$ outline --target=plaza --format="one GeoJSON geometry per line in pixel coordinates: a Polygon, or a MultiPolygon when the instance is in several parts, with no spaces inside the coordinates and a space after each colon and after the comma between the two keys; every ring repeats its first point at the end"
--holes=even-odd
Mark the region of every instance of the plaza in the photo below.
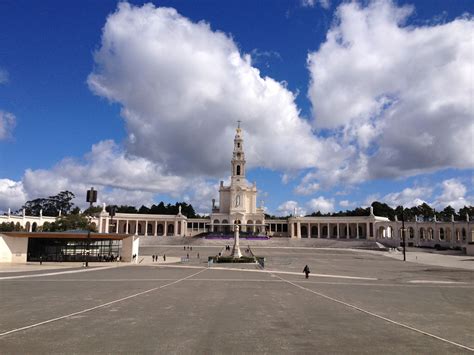
{"type": "MultiPolygon", "coordinates": [[[[189,218],[181,213],[181,207],[176,215],[162,215],[131,213],[116,213],[113,217],[108,213],[104,202],[101,212],[91,218],[91,223],[99,233],[110,238],[131,235],[136,236],[137,243],[152,243],[162,237],[202,237],[207,235],[228,236],[233,234],[234,226],[238,225],[241,231],[251,236],[263,235],[276,238],[307,239],[366,240],[381,243],[386,246],[397,247],[402,245],[404,225],[407,246],[414,247],[446,248],[460,250],[469,255],[474,255],[474,228],[467,215],[465,221],[455,221],[453,216],[451,221],[423,220],[408,221],[404,224],[396,219],[391,222],[387,217],[375,216],[371,206],[367,216],[299,216],[297,209],[289,218],[265,219],[264,206],[257,206],[257,196],[258,190],[255,182],[251,184],[246,180],[246,163],[243,132],[239,123],[235,133],[232,156],[230,163],[230,184],[226,186],[222,180],[219,187],[219,203],[212,199],[212,207],[207,218],[189,218]]],[[[0,216],[0,222],[19,224],[27,233],[39,231],[45,222],[53,222],[56,217],[43,217],[41,211],[39,216],[26,216],[24,210],[21,216],[12,215],[10,211],[4,216],[0,216]]],[[[22,244],[22,248],[13,250],[11,246],[19,244],[13,238],[19,235],[0,236],[0,261],[27,261],[28,242],[22,244]]],[[[133,248],[128,248],[127,260],[131,260],[131,255],[138,254],[138,245],[133,248]]],[[[28,234],[22,236],[28,238],[28,234]]]]}
{"type": "Polygon", "coordinates": [[[405,263],[382,252],[316,248],[255,247],[257,253],[266,257],[265,270],[254,265],[240,266],[207,266],[207,256],[215,255],[220,246],[177,244],[143,248],[139,264],[95,264],[86,271],[74,264],[31,264],[9,269],[5,263],[0,270],[0,285],[3,300],[0,309],[0,347],[4,353],[208,353],[394,353],[471,353],[474,349],[474,313],[472,309],[474,282],[472,275],[474,259],[463,256],[451,268],[436,265],[441,259],[452,260],[450,255],[436,255],[431,266],[411,262],[411,253],[405,263]],[[162,256],[166,253],[167,259],[180,260],[187,252],[190,256],[189,261],[163,263],[162,256]],[[301,270],[306,263],[311,269],[310,279],[305,280],[301,270]],[[160,262],[151,262],[151,254],[160,256],[160,262]]]}

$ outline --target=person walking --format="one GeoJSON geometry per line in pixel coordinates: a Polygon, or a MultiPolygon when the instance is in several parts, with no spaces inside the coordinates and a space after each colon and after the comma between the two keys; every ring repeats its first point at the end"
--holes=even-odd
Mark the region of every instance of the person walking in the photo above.
{"type": "Polygon", "coordinates": [[[309,265],[306,265],[303,270],[304,275],[305,273],[305,278],[307,279],[309,278],[310,270],[308,266],[309,265]]]}
{"type": "Polygon", "coordinates": [[[164,253],[163,258],[164,263],[166,260],[166,255],[164,253]]]}

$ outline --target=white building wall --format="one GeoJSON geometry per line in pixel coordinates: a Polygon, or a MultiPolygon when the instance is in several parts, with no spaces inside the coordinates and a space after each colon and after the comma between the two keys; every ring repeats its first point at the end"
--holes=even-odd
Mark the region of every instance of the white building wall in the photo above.
{"type": "Polygon", "coordinates": [[[27,256],[28,238],[21,238],[13,237],[2,234],[0,234],[0,262],[17,263],[25,263],[27,260],[27,256]]]}

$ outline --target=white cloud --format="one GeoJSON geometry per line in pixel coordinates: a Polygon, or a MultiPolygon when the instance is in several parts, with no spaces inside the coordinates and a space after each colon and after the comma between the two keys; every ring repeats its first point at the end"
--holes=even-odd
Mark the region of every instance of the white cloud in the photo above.
{"type": "Polygon", "coordinates": [[[313,212],[315,212],[319,211],[322,213],[326,213],[333,212],[334,210],[334,199],[325,199],[324,197],[320,196],[320,197],[312,199],[307,203],[308,208],[313,212]]]}
{"type": "Polygon", "coordinates": [[[331,3],[330,0],[301,0],[301,5],[304,7],[314,7],[318,4],[325,9],[329,9],[331,3]]]}
{"type": "Polygon", "coordinates": [[[4,69],[0,68],[0,84],[3,84],[8,83],[9,79],[9,72],[4,69]]]}
{"type": "Polygon", "coordinates": [[[403,25],[414,9],[409,6],[398,7],[389,0],[370,1],[365,8],[356,2],[344,3],[337,9],[337,19],[318,51],[308,54],[308,66],[311,76],[311,82],[308,94],[313,106],[314,124],[316,128],[329,130],[336,137],[339,145],[353,147],[353,155],[343,163],[336,162],[336,176],[339,181],[350,179],[353,183],[376,177],[391,177],[413,175],[422,172],[430,172],[449,167],[470,168],[474,167],[474,155],[465,147],[471,145],[474,138],[474,121],[472,117],[472,74],[474,59],[471,40],[474,29],[474,21],[469,15],[450,22],[420,27],[403,25]]]}
{"type": "Polygon", "coordinates": [[[26,194],[22,183],[18,182],[8,179],[0,179],[0,211],[7,211],[9,207],[13,211],[15,211],[21,207],[26,201],[26,194]]]}
{"type": "Polygon", "coordinates": [[[451,179],[445,180],[441,183],[442,189],[441,195],[436,198],[434,205],[437,209],[443,209],[449,205],[457,210],[465,206],[474,205],[474,201],[469,201],[466,197],[467,188],[462,182],[457,179],[451,179]]]}
{"type": "Polygon", "coordinates": [[[286,216],[291,215],[295,216],[295,210],[297,216],[303,215],[307,214],[305,209],[300,207],[298,203],[298,202],[290,200],[281,204],[277,209],[277,213],[282,216],[286,216]]]}
{"type": "Polygon", "coordinates": [[[432,196],[432,189],[428,187],[415,187],[413,188],[406,188],[399,192],[390,193],[386,195],[382,198],[382,202],[385,202],[393,208],[401,205],[407,208],[420,205],[427,202],[428,198],[432,196]]]}
{"type": "Polygon", "coordinates": [[[320,184],[315,182],[308,183],[302,182],[294,189],[294,192],[299,195],[310,195],[319,190],[320,188],[320,184]]]}
{"type": "Polygon", "coordinates": [[[3,140],[10,138],[12,136],[12,132],[16,124],[16,117],[11,113],[0,110],[0,141],[3,140]]]}
{"type": "Polygon", "coordinates": [[[138,206],[155,204],[157,194],[169,196],[177,200],[185,200],[192,204],[196,211],[202,213],[209,212],[212,198],[217,198],[218,185],[214,182],[208,182],[201,178],[185,178],[165,173],[161,166],[146,159],[128,154],[110,139],[93,145],[91,150],[81,159],[65,158],[50,169],[39,169],[35,170],[27,169],[21,181],[14,181],[6,179],[0,180],[0,211],[8,208],[17,209],[28,200],[54,195],[61,191],[66,190],[72,191],[76,196],[74,203],[82,208],[86,207],[85,192],[92,186],[99,191],[98,203],[115,204],[121,205],[128,204],[138,206]]]}
{"type": "Polygon", "coordinates": [[[250,165],[275,169],[290,170],[317,166],[329,149],[314,136],[308,123],[299,117],[299,111],[294,101],[295,95],[282,84],[268,77],[262,77],[257,69],[252,66],[250,56],[241,54],[231,37],[221,32],[213,31],[206,22],[194,23],[179,14],[173,8],[155,8],[151,3],[137,8],[121,1],[116,12],[109,16],[103,30],[101,46],[95,54],[96,69],[88,77],[89,86],[94,93],[122,105],[122,112],[129,134],[127,150],[137,156],[143,157],[161,165],[169,173],[184,176],[199,175],[214,176],[227,170],[237,119],[242,121],[247,159],[250,165]]]}
{"type": "Polygon", "coordinates": [[[341,200],[339,203],[340,206],[344,208],[354,207],[355,205],[355,203],[353,202],[348,201],[350,200],[341,200]]]}

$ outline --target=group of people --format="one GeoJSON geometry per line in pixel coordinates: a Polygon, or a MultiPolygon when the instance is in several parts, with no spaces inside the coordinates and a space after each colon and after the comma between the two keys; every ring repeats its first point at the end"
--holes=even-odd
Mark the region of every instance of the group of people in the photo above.
{"type": "MultiPolygon", "coordinates": [[[[153,262],[158,262],[159,255],[152,255],[152,258],[153,262]]],[[[163,254],[163,261],[166,261],[166,256],[167,255],[163,254]]]]}
{"type": "Polygon", "coordinates": [[[114,256],[114,254],[106,255],[102,255],[98,254],[97,256],[97,260],[99,261],[108,262],[121,261],[122,259],[122,257],[120,256],[114,256]]]}
{"type": "Polygon", "coordinates": [[[183,246],[184,250],[188,250],[192,251],[192,246],[184,246],[184,248],[183,246]]]}

